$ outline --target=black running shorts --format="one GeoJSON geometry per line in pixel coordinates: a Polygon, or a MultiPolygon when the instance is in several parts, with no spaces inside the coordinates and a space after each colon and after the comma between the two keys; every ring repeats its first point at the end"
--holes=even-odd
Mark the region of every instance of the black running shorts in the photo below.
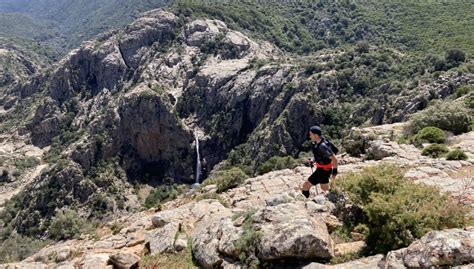
{"type": "Polygon", "coordinates": [[[308,180],[312,185],[323,184],[327,184],[329,183],[329,179],[331,175],[332,170],[325,170],[321,168],[317,168],[311,175],[308,179],[308,180]]]}

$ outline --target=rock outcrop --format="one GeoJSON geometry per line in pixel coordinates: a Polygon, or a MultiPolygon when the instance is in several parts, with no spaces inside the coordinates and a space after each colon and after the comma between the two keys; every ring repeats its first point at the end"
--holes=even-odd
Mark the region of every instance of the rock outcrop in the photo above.
{"type": "Polygon", "coordinates": [[[267,206],[249,216],[250,227],[243,227],[238,220],[234,221],[228,216],[213,217],[210,221],[198,225],[192,236],[192,246],[195,257],[199,264],[206,268],[213,268],[229,260],[237,260],[243,249],[237,248],[244,233],[256,233],[257,238],[255,243],[258,250],[256,256],[263,261],[268,261],[290,259],[316,259],[325,260],[329,259],[334,255],[333,244],[324,222],[320,216],[310,216],[303,203],[283,203],[275,206],[267,206]],[[299,218],[293,218],[296,214],[299,218]]]}
{"type": "Polygon", "coordinates": [[[269,260],[290,258],[303,259],[329,259],[334,256],[333,244],[326,227],[326,225],[320,216],[310,214],[307,210],[304,204],[284,203],[274,206],[268,206],[256,213],[253,217],[253,221],[261,235],[258,245],[259,253],[259,257],[263,260],[269,260]]]}
{"type": "Polygon", "coordinates": [[[388,253],[384,264],[385,268],[427,268],[449,266],[460,266],[466,264],[474,264],[474,227],[464,229],[452,229],[440,231],[433,231],[428,233],[405,248],[388,253]]]}

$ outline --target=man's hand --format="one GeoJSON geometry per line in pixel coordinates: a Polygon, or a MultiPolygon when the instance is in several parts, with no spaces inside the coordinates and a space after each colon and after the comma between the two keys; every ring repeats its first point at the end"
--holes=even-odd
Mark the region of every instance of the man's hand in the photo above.
{"type": "Polygon", "coordinates": [[[334,179],[335,178],[338,172],[337,169],[337,167],[334,167],[332,168],[331,177],[329,178],[334,179]]]}
{"type": "Polygon", "coordinates": [[[312,167],[314,164],[314,160],[312,159],[308,159],[306,163],[308,165],[306,166],[312,167]]]}
{"type": "Polygon", "coordinates": [[[332,162],[333,168],[332,167],[331,177],[329,178],[333,179],[335,178],[338,172],[337,170],[338,164],[338,163],[337,159],[335,155],[333,155],[330,157],[332,162]]]}

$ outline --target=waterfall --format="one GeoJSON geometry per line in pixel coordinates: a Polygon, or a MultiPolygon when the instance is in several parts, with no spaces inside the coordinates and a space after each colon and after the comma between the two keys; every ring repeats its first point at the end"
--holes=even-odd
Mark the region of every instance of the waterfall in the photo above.
{"type": "Polygon", "coordinates": [[[196,166],[195,183],[196,184],[200,184],[201,173],[201,164],[199,148],[199,142],[196,130],[194,133],[195,137],[196,155],[197,153],[196,166]]]}

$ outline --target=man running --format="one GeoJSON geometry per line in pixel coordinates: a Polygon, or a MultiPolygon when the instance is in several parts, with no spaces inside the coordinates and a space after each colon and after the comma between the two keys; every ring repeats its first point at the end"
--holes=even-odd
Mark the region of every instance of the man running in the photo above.
{"type": "Polygon", "coordinates": [[[330,142],[321,135],[322,134],[321,130],[319,126],[312,126],[309,131],[309,135],[312,142],[312,151],[314,155],[314,160],[310,160],[310,165],[313,165],[315,162],[316,169],[302,186],[302,192],[305,197],[308,198],[310,193],[309,191],[311,187],[320,184],[321,189],[322,189],[325,195],[329,188],[329,178],[334,179],[337,174],[337,169],[338,163],[335,154],[337,150],[330,142]]]}

